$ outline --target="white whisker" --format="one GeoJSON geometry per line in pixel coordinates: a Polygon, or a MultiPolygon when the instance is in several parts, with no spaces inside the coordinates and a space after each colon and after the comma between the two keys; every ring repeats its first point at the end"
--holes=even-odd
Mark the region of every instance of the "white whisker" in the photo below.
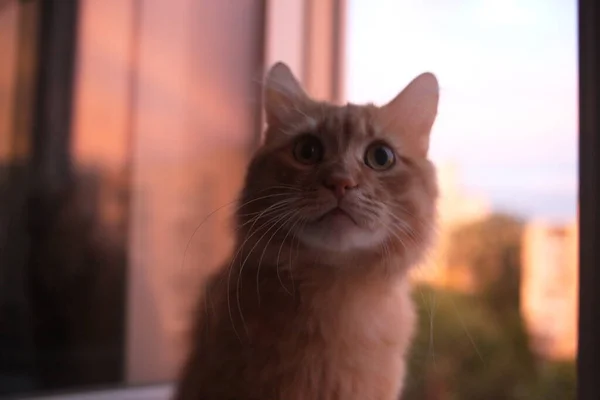
{"type": "MultiPolygon", "coordinates": [[[[199,230],[208,219],[219,211],[233,204],[237,203],[240,199],[235,199],[219,207],[208,214],[205,217],[196,228],[195,228],[186,245],[182,259],[182,269],[185,268],[185,261],[187,252],[192,241],[194,237],[199,230]]],[[[257,201],[275,197],[289,195],[289,193],[276,193],[252,199],[238,206],[235,211],[236,212],[245,206],[254,202],[257,201]]],[[[277,188],[277,186],[273,186],[258,192],[259,193],[272,188],[277,188]]]]}
{"type": "MultiPolygon", "coordinates": [[[[273,219],[278,217],[274,217],[268,220],[255,230],[251,231],[255,224],[260,218],[265,213],[270,210],[267,207],[255,220],[248,231],[249,235],[245,239],[238,249],[231,261],[228,272],[227,283],[227,299],[229,314],[233,329],[237,337],[241,340],[234,323],[231,307],[231,291],[230,287],[231,275],[234,263],[236,259],[242,250],[245,243],[257,233],[261,229],[273,221],[273,219]]],[[[243,322],[243,316],[241,316],[242,320],[243,322]]],[[[245,326],[244,324],[245,329],[247,329],[245,326]]]]}
{"type": "Polygon", "coordinates": [[[245,323],[242,311],[241,303],[240,298],[240,282],[242,275],[244,267],[247,261],[256,247],[257,247],[261,240],[265,237],[268,232],[280,222],[289,217],[289,215],[298,211],[292,210],[280,215],[269,220],[271,222],[268,228],[261,236],[250,250],[243,261],[238,272],[238,278],[236,284],[236,298],[239,314],[240,312],[240,317],[245,328],[245,323]]]}
{"type": "MultiPolygon", "coordinates": [[[[260,304],[260,278],[259,280],[260,269],[262,262],[264,256],[269,244],[276,234],[288,223],[297,215],[299,214],[299,211],[296,211],[286,222],[281,224],[280,227],[275,230],[265,245],[258,263],[257,270],[257,275],[256,279],[257,291],[258,301],[260,304]]],[[[289,228],[288,231],[289,233],[289,228]]]]}

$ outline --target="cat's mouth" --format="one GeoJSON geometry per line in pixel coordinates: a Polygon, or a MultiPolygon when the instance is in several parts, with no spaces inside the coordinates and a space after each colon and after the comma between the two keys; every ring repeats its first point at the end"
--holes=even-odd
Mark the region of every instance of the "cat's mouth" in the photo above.
{"type": "Polygon", "coordinates": [[[356,225],[358,225],[356,221],[352,216],[352,215],[339,206],[336,206],[323,214],[322,216],[317,219],[317,222],[324,222],[329,220],[333,220],[344,219],[349,220],[356,225]]]}

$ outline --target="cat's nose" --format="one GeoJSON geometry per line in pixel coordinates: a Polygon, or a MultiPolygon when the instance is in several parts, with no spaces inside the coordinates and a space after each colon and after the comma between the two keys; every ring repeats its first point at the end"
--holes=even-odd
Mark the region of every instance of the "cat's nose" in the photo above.
{"type": "Polygon", "coordinates": [[[325,179],[323,183],[325,187],[333,192],[337,199],[344,197],[347,191],[356,188],[358,185],[356,181],[352,177],[345,175],[331,175],[325,179]]]}

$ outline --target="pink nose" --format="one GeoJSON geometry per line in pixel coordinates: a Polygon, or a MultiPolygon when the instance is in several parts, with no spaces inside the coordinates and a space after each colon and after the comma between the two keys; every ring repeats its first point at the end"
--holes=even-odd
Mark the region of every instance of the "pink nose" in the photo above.
{"type": "Polygon", "coordinates": [[[357,187],[357,182],[348,176],[337,175],[333,175],[326,178],[323,183],[325,187],[333,192],[337,199],[341,199],[345,195],[347,191],[353,189],[357,187]]]}

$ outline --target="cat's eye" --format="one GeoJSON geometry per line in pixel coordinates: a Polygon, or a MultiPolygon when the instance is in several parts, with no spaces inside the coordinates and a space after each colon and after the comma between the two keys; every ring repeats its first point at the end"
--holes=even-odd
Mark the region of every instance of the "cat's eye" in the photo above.
{"type": "Polygon", "coordinates": [[[323,156],[323,147],[321,141],[316,137],[312,135],[302,135],[296,142],[294,146],[293,153],[296,160],[304,164],[313,164],[317,163],[321,161],[323,156]]]}
{"type": "Polygon", "coordinates": [[[386,170],[390,168],[394,165],[395,161],[395,154],[393,150],[388,146],[382,143],[376,143],[369,146],[365,154],[365,163],[371,168],[375,170],[381,171],[386,170]]]}

